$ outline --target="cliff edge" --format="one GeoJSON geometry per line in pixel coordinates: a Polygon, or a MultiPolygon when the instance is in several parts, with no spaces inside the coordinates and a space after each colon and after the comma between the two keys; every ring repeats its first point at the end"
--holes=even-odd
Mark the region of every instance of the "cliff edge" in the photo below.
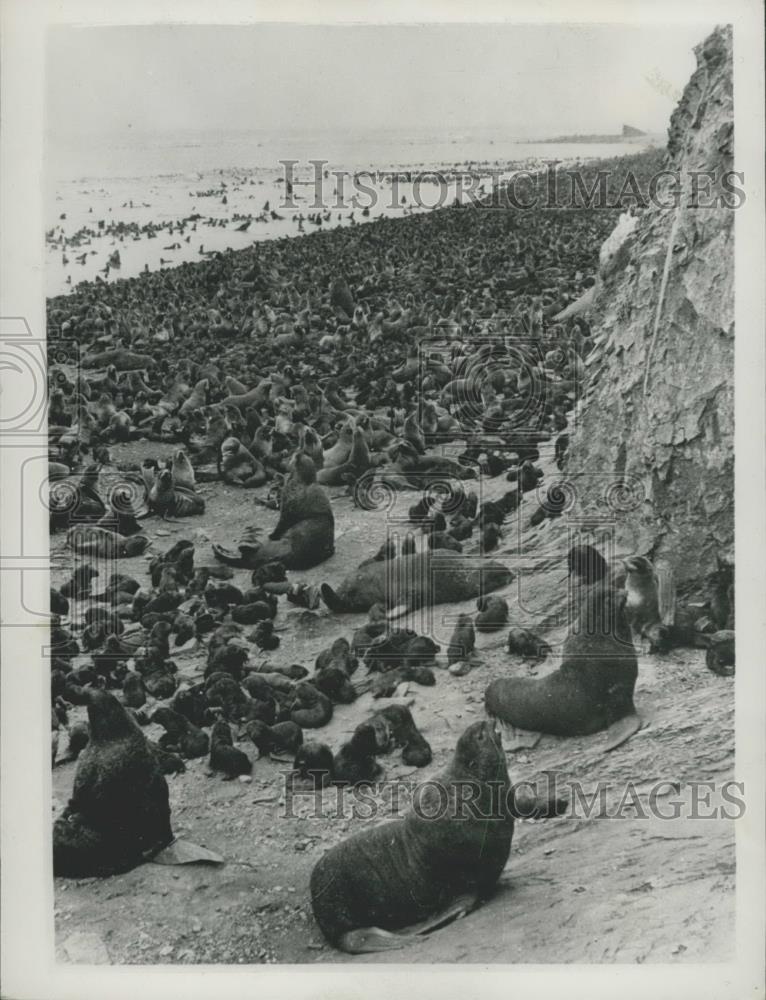
{"type": "Polygon", "coordinates": [[[659,186],[657,202],[644,210],[624,247],[625,265],[606,275],[589,317],[597,346],[588,358],[589,386],[577,419],[566,471],[612,477],[628,500],[616,526],[618,546],[670,564],[681,592],[691,592],[716,566],[716,556],[732,558],[734,531],[734,210],[739,198],[726,183],[733,166],[732,28],[719,26],[696,50],[697,66],[670,121],[666,168],[669,173],[659,186]]]}

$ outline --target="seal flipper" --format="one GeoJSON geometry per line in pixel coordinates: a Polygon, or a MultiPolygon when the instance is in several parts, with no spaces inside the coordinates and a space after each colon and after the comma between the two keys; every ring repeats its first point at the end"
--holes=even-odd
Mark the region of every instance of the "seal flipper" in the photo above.
{"type": "Polygon", "coordinates": [[[346,933],[338,940],[338,949],[350,954],[361,954],[400,949],[416,940],[415,936],[407,936],[391,932],[375,927],[356,929],[346,933]]]}
{"type": "Polygon", "coordinates": [[[472,911],[478,903],[478,894],[466,894],[459,897],[441,911],[430,918],[418,924],[405,928],[400,932],[395,933],[375,927],[361,928],[348,932],[341,937],[338,943],[340,949],[349,953],[356,954],[400,949],[415,942],[419,936],[423,936],[472,911]]]}
{"type": "Polygon", "coordinates": [[[468,893],[458,897],[444,909],[430,918],[418,924],[405,928],[403,933],[410,935],[424,935],[470,913],[478,905],[479,897],[477,893],[468,893]]]}
{"type": "Polygon", "coordinates": [[[392,609],[389,613],[387,617],[389,621],[392,621],[405,616],[412,610],[409,605],[401,604],[392,609]]]}
{"type": "Polygon", "coordinates": [[[507,752],[519,749],[530,749],[535,747],[542,737],[542,732],[522,729],[511,724],[499,717],[495,717],[499,723],[501,728],[504,746],[507,752]]]}
{"type": "Polygon", "coordinates": [[[607,730],[607,744],[604,748],[604,752],[608,752],[620,746],[643,727],[643,720],[636,712],[627,715],[610,725],[607,730]]]}
{"type": "Polygon", "coordinates": [[[193,863],[200,863],[223,864],[224,860],[222,856],[210,850],[182,839],[177,838],[148,859],[153,863],[163,865],[177,865],[193,863]]]}
{"type": "Polygon", "coordinates": [[[330,610],[336,613],[343,613],[346,609],[342,600],[330,586],[326,583],[320,584],[320,593],[323,601],[330,610]]]}
{"type": "Polygon", "coordinates": [[[213,542],[212,547],[213,553],[218,560],[228,565],[235,567],[244,567],[245,565],[241,552],[235,554],[233,550],[225,548],[213,542]]]}

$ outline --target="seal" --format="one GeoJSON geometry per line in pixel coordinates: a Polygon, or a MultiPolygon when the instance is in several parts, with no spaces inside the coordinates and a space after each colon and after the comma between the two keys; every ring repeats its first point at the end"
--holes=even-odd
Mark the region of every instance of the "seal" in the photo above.
{"type": "Polygon", "coordinates": [[[311,873],[310,888],[313,913],[324,936],[333,945],[351,954],[403,947],[417,935],[469,910],[491,893],[509,858],[513,833],[512,797],[505,756],[493,723],[485,721],[472,724],[460,737],[450,765],[434,780],[416,790],[412,807],[403,820],[395,820],[361,831],[332,848],[318,862],[311,873]],[[408,927],[409,933],[392,933],[408,927]]]}
{"type": "Polygon", "coordinates": [[[150,510],[165,519],[170,515],[184,517],[202,514],[205,512],[205,503],[203,498],[195,493],[194,489],[174,485],[173,474],[170,469],[165,469],[160,472],[148,494],[147,502],[150,510]]]}
{"type": "Polygon", "coordinates": [[[300,681],[294,686],[292,699],[288,707],[288,719],[302,728],[319,728],[327,724],[333,716],[333,702],[322,692],[308,681],[300,681]]]}
{"type": "Polygon", "coordinates": [[[504,626],[508,619],[509,610],[506,601],[495,595],[480,598],[477,602],[478,613],[475,619],[475,629],[480,632],[487,632],[499,630],[504,626]]]}
{"type": "Polygon", "coordinates": [[[370,784],[382,774],[382,769],[375,760],[377,744],[374,726],[367,724],[362,724],[356,728],[349,741],[343,744],[334,758],[333,767],[333,782],[340,785],[370,784]]]}
{"type": "Polygon", "coordinates": [[[409,766],[424,767],[432,762],[432,748],[418,728],[408,707],[400,704],[392,704],[376,713],[370,721],[378,734],[379,744],[378,752],[383,753],[395,747],[402,747],[402,761],[409,766]]]}
{"type": "Polygon", "coordinates": [[[470,616],[466,614],[460,614],[447,649],[447,659],[450,666],[457,662],[470,658],[474,651],[475,645],[475,630],[470,616]]]}
{"type": "Polygon", "coordinates": [[[351,418],[344,422],[340,429],[338,439],[332,447],[323,452],[323,466],[325,469],[344,465],[348,460],[352,450],[354,430],[356,425],[354,420],[351,418]]]}
{"type": "Polygon", "coordinates": [[[246,754],[233,746],[233,739],[230,726],[224,719],[218,718],[211,729],[210,742],[210,752],[209,765],[212,770],[223,772],[228,779],[243,775],[251,774],[252,768],[252,763],[246,754]]]}
{"type": "Polygon", "coordinates": [[[623,560],[626,572],[625,587],[627,598],[625,611],[629,623],[637,633],[643,634],[646,628],[661,622],[659,607],[657,578],[653,565],[646,557],[634,556],[623,560]]]}
{"type": "Polygon", "coordinates": [[[310,782],[314,788],[322,788],[332,780],[334,764],[334,759],[331,749],[325,744],[315,741],[307,741],[298,749],[294,763],[294,776],[304,781],[310,782]]]}
{"type": "Polygon", "coordinates": [[[195,487],[195,476],[193,468],[188,457],[183,449],[179,449],[173,457],[171,469],[173,486],[182,488],[193,491],[195,487]]]}
{"type": "Polygon", "coordinates": [[[352,432],[352,445],[346,461],[341,464],[321,468],[317,473],[317,479],[319,483],[329,486],[337,486],[342,485],[350,480],[355,480],[371,467],[371,458],[366,438],[363,429],[357,425],[352,432]]]}
{"type": "Polygon", "coordinates": [[[326,583],[321,586],[322,599],[333,612],[367,612],[374,604],[381,604],[393,611],[390,618],[423,607],[473,599],[501,588],[512,581],[514,574],[501,563],[490,560],[468,560],[464,555],[445,549],[436,549],[383,561],[372,561],[361,565],[334,590],[326,583]]]}
{"type": "Polygon", "coordinates": [[[119,557],[130,558],[135,557],[143,553],[149,545],[149,537],[142,535],[135,535],[131,537],[125,537],[116,532],[96,526],[78,525],[69,529],[67,533],[67,544],[76,554],[92,558],[114,558],[119,557]]]}
{"type": "Polygon", "coordinates": [[[61,817],[53,825],[54,873],[58,876],[76,877],[105,876],[129,870],[158,852],[172,842],[168,787],[157,760],[139,727],[113,695],[105,691],[95,689],[88,692],[89,740],[78,761],[71,798],[61,817]]]}
{"type": "Polygon", "coordinates": [[[520,729],[560,736],[584,736],[612,727],[608,749],[612,749],[638,730],[641,724],[633,705],[633,693],[638,671],[637,658],[625,612],[625,594],[603,583],[593,586],[584,600],[576,626],[565,640],[561,665],[553,672],[541,678],[512,677],[494,680],[485,691],[485,706],[489,715],[520,729]]]}
{"type": "Polygon", "coordinates": [[[223,442],[220,449],[219,467],[222,480],[227,484],[248,487],[258,487],[264,485],[269,477],[260,461],[235,437],[228,437],[223,442]]]}
{"type": "Polygon", "coordinates": [[[316,481],[316,467],[308,455],[298,452],[293,459],[293,466],[282,491],[279,520],[268,541],[263,543],[244,542],[239,545],[239,555],[213,544],[214,556],[228,565],[241,566],[253,569],[271,561],[280,561],[286,569],[309,569],[328,559],[334,553],[334,517],[328,496],[324,490],[316,481]]]}

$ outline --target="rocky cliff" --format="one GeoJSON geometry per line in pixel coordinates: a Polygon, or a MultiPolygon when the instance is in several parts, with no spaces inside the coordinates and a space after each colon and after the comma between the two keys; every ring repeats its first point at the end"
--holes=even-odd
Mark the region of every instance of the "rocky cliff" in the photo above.
{"type": "Polygon", "coordinates": [[[733,167],[732,29],[720,27],[696,48],[697,66],[671,119],[666,164],[669,174],[658,187],[659,202],[644,209],[621,254],[623,264],[606,275],[589,315],[597,347],[588,358],[589,384],[576,424],[566,470],[579,480],[603,485],[605,477],[622,500],[616,526],[619,549],[642,553],[671,566],[681,591],[693,591],[704,576],[715,568],[717,555],[731,558],[734,534],[733,445],[734,419],[734,210],[738,198],[727,187],[726,175],[733,167]],[[699,175],[701,170],[712,176],[709,182],[699,175]]]}

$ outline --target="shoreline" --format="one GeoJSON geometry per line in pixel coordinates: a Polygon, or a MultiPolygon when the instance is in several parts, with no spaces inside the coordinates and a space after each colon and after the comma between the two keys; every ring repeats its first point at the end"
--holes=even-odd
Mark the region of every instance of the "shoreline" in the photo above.
{"type": "MultiPolygon", "coordinates": [[[[143,273],[171,269],[206,258],[210,253],[238,252],[256,244],[376,221],[429,213],[488,194],[522,172],[544,176],[548,167],[537,157],[489,169],[490,161],[467,161],[453,166],[435,165],[418,175],[411,169],[395,166],[346,173],[346,178],[359,178],[359,187],[353,187],[357,208],[350,204],[349,185],[333,176],[333,170],[294,172],[293,207],[285,208],[283,177],[260,167],[248,173],[229,168],[192,177],[176,172],[143,180],[142,195],[130,194],[135,185],[124,181],[94,182],[103,186],[81,189],[82,181],[71,181],[68,187],[79,187],[65,201],[59,193],[54,202],[58,220],[46,229],[46,290],[48,299],[69,293],[83,284],[134,278],[143,273]],[[109,264],[116,250],[119,254],[119,265],[109,264]],[[322,212],[312,211],[320,199],[325,206],[322,212]]],[[[557,163],[560,171],[582,166],[589,170],[628,156],[635,158],[657,155],[657,147],[610,157],[570,157],[557,163]]]]}

